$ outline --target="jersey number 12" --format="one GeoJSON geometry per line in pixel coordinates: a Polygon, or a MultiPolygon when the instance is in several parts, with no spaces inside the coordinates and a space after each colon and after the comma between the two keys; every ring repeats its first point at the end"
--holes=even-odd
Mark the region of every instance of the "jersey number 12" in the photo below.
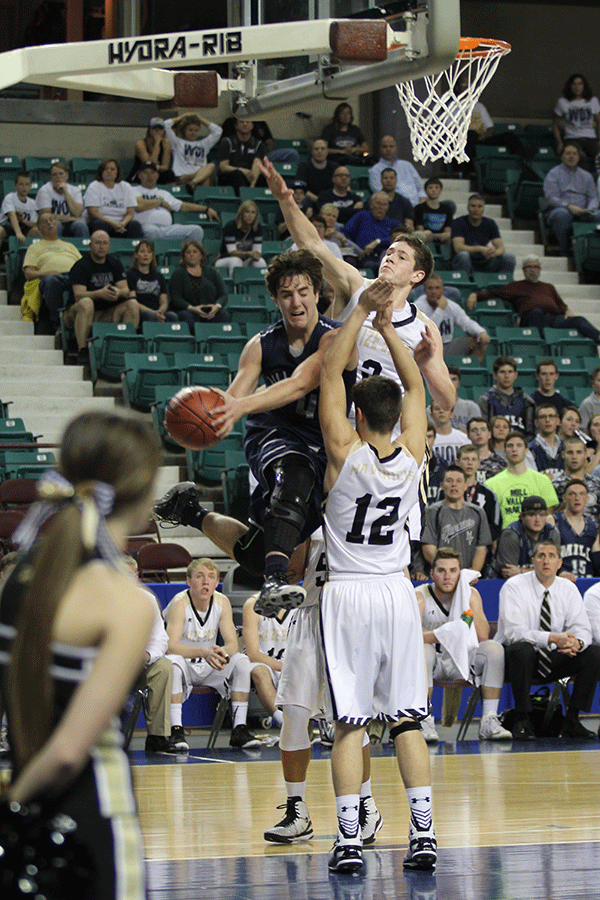
{"type": "MultiPolygon", "coordinates": [[[[398,522],[398,511],[400,503],[400,497],[388,497],[376,504],[375,509],[389,509],[389,511],[375,519],[371,525],[367,542],[371,545],[387,545],[392,544],[394,535],[393,526],[398,522]],[[389,529],[384,531],[384,527],[389,529]]],[[[356,500],[356,511],[351,530],[346,535],[346,541],[350,543],[361,544],[365,542],[363,531],[368,510],[373,498],[372,494],[368,493],[356,500]]]]}

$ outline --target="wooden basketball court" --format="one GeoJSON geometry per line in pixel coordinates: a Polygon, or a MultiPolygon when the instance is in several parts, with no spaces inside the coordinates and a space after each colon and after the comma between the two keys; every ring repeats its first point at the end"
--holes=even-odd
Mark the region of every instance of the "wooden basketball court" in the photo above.
{"type": "Polygon", "coordinates": [[[315,746],[309,773],[306,797],[316,836],[311,842],[284,847],[264,842],[262,833],[284,814],[275,807],[286,800],[277,749],[191,751],[188,758],[145,757],[140,751],[132,754],[137,795],[148,861],[151,900],[196,900],[202,898],[269,900],[377,900],[381,898],[410,898],[416,900],[582,900],[600,897],[600,802],[598,742],[544,740],[535,745],[470,741],[442,743],[431,749],[435,823],[440,851],[435,875],[405,872],[401,864],[407,844],[408,808],[400,783],[394,754],[386,744],[372,748],[372,791],[385,821],[374,846],[366,848],[363,874],[350,876],[329,875],[326,863],[336,828],[334,798],[331,785],[329,752],[315,746]]]}

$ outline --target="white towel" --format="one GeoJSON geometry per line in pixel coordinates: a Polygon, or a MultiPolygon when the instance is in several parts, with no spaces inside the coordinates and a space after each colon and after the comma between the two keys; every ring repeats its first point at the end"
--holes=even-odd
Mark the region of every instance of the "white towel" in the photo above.
{"type": "Polygon", "coordinates": [[[472,622],[470,627],[460,616],[468,610],[470,605],[471,583],[482,576],[475,570],[463,569],[461,573],[449,612],[449,621],[433,631],[442,649],[442,657],[450,658],[463,679],[470,680],[470,660],[471,652],[478,647],[478,641],[475,628],[472,622]]]}

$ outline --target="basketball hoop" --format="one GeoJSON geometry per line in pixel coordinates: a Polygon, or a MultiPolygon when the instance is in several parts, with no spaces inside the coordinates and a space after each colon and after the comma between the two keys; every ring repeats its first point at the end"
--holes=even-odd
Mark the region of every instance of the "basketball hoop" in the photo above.
{"type": "Polygon", "coordinates": [[[396,85],[398,93],[408,121],[414,158],[421,163],[437,159],[449,162],[453,159],[460,163],[468,160],[465,150],[467,134],[474,107],[484,89],[494,75],[501,57],[511,51],[511,45],[501,40],[460,37],[460,48],[455,61],[449,68],[434,75],[424,75],[423,80],[427,96],[422,100],[415,94],[415,82],[409,80],[396,85]],[[464,88],[458,83],[465,80],[466,75],[466,84],[464,88]]]}

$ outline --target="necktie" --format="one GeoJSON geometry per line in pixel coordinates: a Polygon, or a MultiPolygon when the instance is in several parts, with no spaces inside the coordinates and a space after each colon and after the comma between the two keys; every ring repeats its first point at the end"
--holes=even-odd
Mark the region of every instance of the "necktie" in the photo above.
{"type": "MultiPolygon", "coordinates": [[[[547,680],[552,667],[549,647],[546,646],[538,650],[538,672],[541,679],[547,680]]],[[[551,632],[551,617],[549,597],[549,590],[544,591],[540,614],[540,627],[542,631],[551,632]]]]}

